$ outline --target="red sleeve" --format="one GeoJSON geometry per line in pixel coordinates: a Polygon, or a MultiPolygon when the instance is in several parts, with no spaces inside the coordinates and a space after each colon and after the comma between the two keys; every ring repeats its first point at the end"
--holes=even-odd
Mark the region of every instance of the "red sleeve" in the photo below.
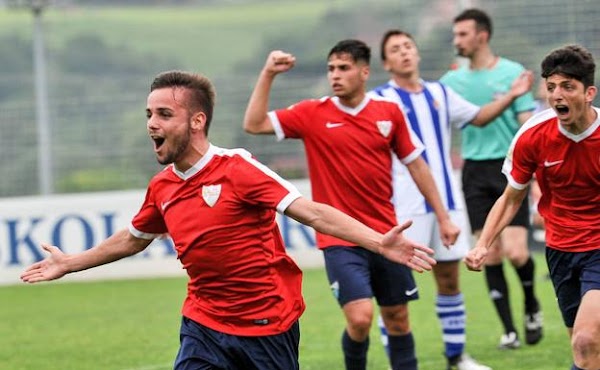
{"type": "Polygon", "coordinates": [[[273,171],[253,158],[245,156],[239,156],[238,160],[232,161],[230,170],[234,175],[230,176],[236,195],[246,203],[283,212],[291,202],[300,196],[299,191],[290,183],[282,178],[273,171]]]}
{"type": "Polygon", "coordinates": [[[518,189],[522,189],[528,185],[532,178],[537,168],[536,149],[536,143],[532,142],[532,135],[528,133],[516,136],[510,147],[503,165],[503,172],[507,177],[509,183],[514,187],[518,189]]]}
{"type": "Polygon", "coordinates": [[[134,217],[131,223],[134,228],[138,231],[147,234],[163,234],[168,232],[167,228],[164,222],[162,215],[159,210],[159,206],[156,204],[152,195],[152,183],[148,188],[146,194],[145,199],[138,213],[134,217]]]}
{"type": "Polygon", "coordinates": [[[314,100],[306,100],[290,106],[284,109],[279,109],[275,111],[278,122],[286,138],[302,138],[305,134],[309,122],[310,122],[311,112],[314,106],[314,100]]]}

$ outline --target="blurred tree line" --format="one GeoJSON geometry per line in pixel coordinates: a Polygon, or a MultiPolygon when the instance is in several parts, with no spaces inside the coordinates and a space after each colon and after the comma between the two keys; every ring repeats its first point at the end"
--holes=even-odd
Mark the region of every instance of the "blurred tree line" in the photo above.
{"type": "MultiPolygon", "coordinates": [[[[66,104],[61,96],[51,96],[53,132],[52,143],[70,141],[81,149],[77,156],[56,146],[53,152],[55,162],[65,164],[55,168],[55,191],[59,193],[144,187],[149,177],[159,169],[150,151],[150,145],[143,129],[131,135],[124,125],[144,123],[143,115],[144,103],[150,79],[159,71],[181,67],[177,55],[166,55],[158,50],[152,53],[142,54],[124,46],[109,45],[97,33],[75,35],[51,51],[47,69],[50,83],[72,92],[66,104]],[[92,127],[81,124],[87,119],[81,111],[81,102],[95,97],[99,104],[89,113],[101,118],[102,124],[92,127]],[[131,104],[126,111],[117,101],[131,104]]],[[[268,52],[274,49],[282,49],[294,53],[298,59],[293,75],[286,76],[289,80],[322,81],[317,84],[297,83],[292,91],[272,97],[272,107],[282,107],[301,99],[326,95],[329,91],[326,81],[326,53],[341,38],[360,38],[372,46],[372,70],[370,88],[388,79],[380,67],[379,40],[384,31],[390,28],[400,28],[413,34],[421,49],[421,68],[424,79],[437,79],[447,70],[454,57],[451,45],[451,18],[459,11],[453,1],[433,0],[375,1],[371,0],[344,5],[344,1],[331,1],[335,5],[319,20],[317,26],[293,34],[278,32],[265,38],[261,47],[234,65],[231,74],[249,79],[237,82],[241,95],[235,103],[237,109],[228,119],[233,124],[225,131],[235,145],[248,148],[267,164],[275,163],[281,153],[268,150],[275,145],[272,138],[256,137],[243,134],[240,123],[251,88],[268,52]]],[[[19,182],[0,182],[0,196],[35,194],[37,190],[37,172],[17,170],[36,167],[35,130],[21,127],[24,120],[35,122],[34,110],[25,112],[18,108],[23,101],[34,101],[32,41],[16,33],[0,34],[0,63],[2,70],[0,81],[0,110],[11,112],[19,116],[4,115],[0,145],[4,174],[23,177],[19,182]],[[6,169],[8,161],[15,172],[6,169]]],[[[598,15],[600,11],[597,6],[577,13],[577,22],[559,22],[556,8],[526,6],[519,0],[505,0],[500,4],[482,1],[496,23],[502,22],[502,36],[495,34],[492,39],[494,50],[503,56],[517,60],[537,72],[540,59],[553,48],[576,39],[597,54],[600,47],[598,15]],[[540,22],[539,30],[530,24],[534,19],[540,22]],[[552,33],[546,30],[547,24],[552,24],[552,33]]],[[[68,2],[82,6],[165,5],[159,1],[103,1],[81,0],[68,2]]],[[[277,169],[286,177],[304,176],[297,163],[277,169]]],[[[170,1],[169,5],[212,5],[223,1],[170,1]]],[[[295,160],[301,150],[301,143],[289,143],[286,155],[295,160]]],[[[223,85],[230,84],[231,79],[224,79],[223,85]]],[[[212,79],[219,81],[220,75],[212,79]]]]}

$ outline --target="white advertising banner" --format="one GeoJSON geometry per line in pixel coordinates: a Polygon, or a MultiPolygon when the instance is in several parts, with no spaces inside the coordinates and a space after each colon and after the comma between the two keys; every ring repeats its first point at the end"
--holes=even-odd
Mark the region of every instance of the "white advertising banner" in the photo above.
{"type": "MultiPolygon", "coordinates": [[[[43,258],[45,253],[39,244],[46,243],[58,246],[66,253],[76,253],[90,248],[120,229],[129,225],[131,219],[139,209],[144,198],[145,190],[87,193],[31,197],[0,198],[0,284],[11,284],[18,283],[20,274],[26,266],[43,258]]],[[[79,280],[179,276],[186,275],[177,259],[171,239],[156,240],[142,253],[104,266],[68,275],[62,280],[79,280]]],[[[313,230],[287,217],[278,214],[277,218],[288,253],[294,258],[301,268],[319,267],[323,265],[322,253],[315,247],[315,236],[313,230]]],[[[308,180],[291,181],[304,196],[310,197],[310,186],[308,180]]]]}

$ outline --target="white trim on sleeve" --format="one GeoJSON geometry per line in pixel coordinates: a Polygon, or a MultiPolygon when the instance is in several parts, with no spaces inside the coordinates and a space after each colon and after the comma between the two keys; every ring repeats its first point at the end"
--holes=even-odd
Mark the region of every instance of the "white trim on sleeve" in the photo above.
{"type": "Polygon", "coordinates": [[[286,138],[280,122],[275,111],[271,111],[267,113],[267,114],[270,119],[276,136],[278,141],[280,141],[286,138]]]}
{"type": "Polygon", "coordinates": [[[134,227],[133,224],[129,224],[129,232],[134,236],[141,239],[151,240],[159,238],[164,234],[162,234],[146,233],[139,230],[134,227]]]}
{"type": "Polygon", "coordinates": [[[297,191],[292,191],[285,196],[279,203],[276,208],[277,212],[281,214],[284,214],[285,210],[288,208],[291,203],[302,196],[299,191],[295,190],[297,191]]]}

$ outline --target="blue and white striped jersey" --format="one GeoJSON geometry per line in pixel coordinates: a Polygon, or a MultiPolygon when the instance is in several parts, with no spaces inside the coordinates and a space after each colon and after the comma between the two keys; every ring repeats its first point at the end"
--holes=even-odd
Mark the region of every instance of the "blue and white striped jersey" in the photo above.
{"type": "MultiPolygon", "coordinates": [[[[377,96],[397,102],[401,107],[413,130],[425,146],[425,151],[421,154],[430,167],[443,202],[448,210],[463,209],[463,200],[454,175],[450,157],[451,151],[451,127],[463,128],[479,113],[480,107],[469,102],[461,97],[450,88],[438,82],[430,82],[421,80],[423,91],[416,93],[409,92],[401,88],[392,80],[370,92],[370,96],[377,96]]],[[[393,201],[398,218],[411,215],[428,213],[433,211],[432,207],[427,203],[412,179],[406,167],[393,156],[393,182],[394,192],[393,201]]]]}

